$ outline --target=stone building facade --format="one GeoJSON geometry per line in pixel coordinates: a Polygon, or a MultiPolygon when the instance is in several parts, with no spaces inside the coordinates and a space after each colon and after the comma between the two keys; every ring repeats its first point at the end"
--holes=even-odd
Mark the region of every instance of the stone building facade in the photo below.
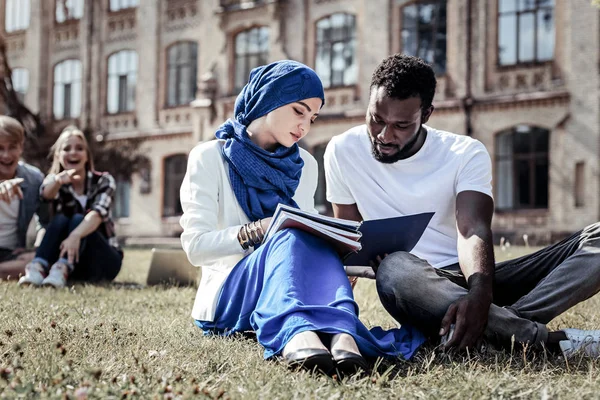
{"type": "MultiPolygon", "coordinates": [[[[171,236],[180,233],[178,188],[185,171],[186,154],[196,143],[212,139],[215,128],[231,114],[236,94],[252,66],[289,57],[315,68],[326,84],[326,106],[303,144],[321,163],[323,150],[330,138],[364,121],[371,73],[382,59],[393,52],[416,54],[432,63],[438,74],[437,106],[429,125],[482,140],[493,158],[496,211],[493,223],[497,238],[504,235],[518,242],[524,233],[532,240],[548,241],[600,219],[600,57],[599,12],[588,0],[96,0],[0,0],[0,19],[16,86],[23,94],[25,103],[53,124],[55,132],[72,122],[100,133],[99,139],[118,141],[140,138],[152,165],[128,182],[122,182],[117,196],[119,233],[123,236],[171,236]]],[[[316,198],[321,211],[328,212],[322,178],[316,198]]]]}

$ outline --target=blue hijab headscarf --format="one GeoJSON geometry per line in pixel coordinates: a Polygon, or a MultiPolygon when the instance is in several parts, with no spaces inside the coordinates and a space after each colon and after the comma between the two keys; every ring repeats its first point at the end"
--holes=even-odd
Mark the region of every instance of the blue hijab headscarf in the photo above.
{"type": "Polygon", "coordinates": [[[296,61],[284,60],[256,68],[251,71],[249,80],[236,99],[234,110],[234,119],[229,119],[216,130],[215,137],[226,140],[221,152],[228,163],[230,182],[238,202],[249,219],[253,221],[272,216],[279,203],[297,207],[293,197],[300,180],[303,163],[297,143],[288,148],[280,145],[273,153],[263,149],[252,142],[247,134],[247,127],[253,121],[282,106],[308,98],[320,98],[324,102],[324,91],[321,81],[312,69],[296,61]]]}

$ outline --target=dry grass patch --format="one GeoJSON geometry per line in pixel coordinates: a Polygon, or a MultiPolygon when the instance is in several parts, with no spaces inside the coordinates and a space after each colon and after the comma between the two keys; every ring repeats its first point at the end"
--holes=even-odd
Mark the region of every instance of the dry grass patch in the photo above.
{"type": "MultiPolygon", "coordinates": [[[[262,348],[251,338],[239,337],[226,339],[202,336],[189,317],[195,293],[193,288],[158,287],[146,288],[141,286],[146,276],[150,253],[145,250],[127,250],[125,266],[115,285],[76,285],[67,290],[19,288],[13,282],[0,284],[0,397],[15,398],[186,398],[197,396],[207,398],[325,398],[329,399],[398,398],[600,398],[600,361],[578,360],[568,364],[561,358],[547,354],[517,351],[512,353],[489,350],[482,354],[460,355],[443,355],[430,347],[421,350],[413,361],[381,362],[371,377],[348,379],[342,384],[330,378],[290,372],[279,362],[265,362],[262,358],[262,348]]],[[[372,282],[361,281],[357,287],[357,299],[361,308],[361,316],[369,325],[395,326],[380,305],[372,282]]],[[[576,307],[552,323],[552,327],[576,326],[589,329],[600,327],[599,300],[595,298],[576,307]]]]}

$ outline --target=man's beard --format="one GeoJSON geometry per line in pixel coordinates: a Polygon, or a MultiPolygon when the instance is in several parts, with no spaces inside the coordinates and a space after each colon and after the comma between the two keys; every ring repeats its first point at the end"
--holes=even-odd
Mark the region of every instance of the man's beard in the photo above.
{"type": "Polygon", "coordinates": [[[396,145],[397,151],[390,155],[386,155],[380,152],[376,144],[376,140],[369,132],[369,137],[371,138],[372,150],[372,154],[377,161],[387,164],[391,164],[403,159],[407,158],[407,156],[413,149],[417,143],[423,129],[422,124],[417,133],[405,146],[400,149],[400,147],[396,145]]]}

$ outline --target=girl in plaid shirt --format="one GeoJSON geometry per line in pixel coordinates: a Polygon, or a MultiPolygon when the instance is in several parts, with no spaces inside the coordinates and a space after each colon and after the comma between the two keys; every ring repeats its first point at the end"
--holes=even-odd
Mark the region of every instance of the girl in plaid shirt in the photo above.
{"type": "Polygon", "coordinates": [[[111,280],[115,278],[120,270],[123,254],[118,245],[111,216],[111,204],[116,185],[113,177],[108,173],[95,171],[88,143],[83,133],[74,126],[65,128],[52,148],[53,162],[49,173],[40,187],[41,201],[51,202],[54,215],[33,261],[26,266],[26,273],[18,283],[23,284],[64,287],[68,278],[76,280],[92,281],[111,280]]]}

